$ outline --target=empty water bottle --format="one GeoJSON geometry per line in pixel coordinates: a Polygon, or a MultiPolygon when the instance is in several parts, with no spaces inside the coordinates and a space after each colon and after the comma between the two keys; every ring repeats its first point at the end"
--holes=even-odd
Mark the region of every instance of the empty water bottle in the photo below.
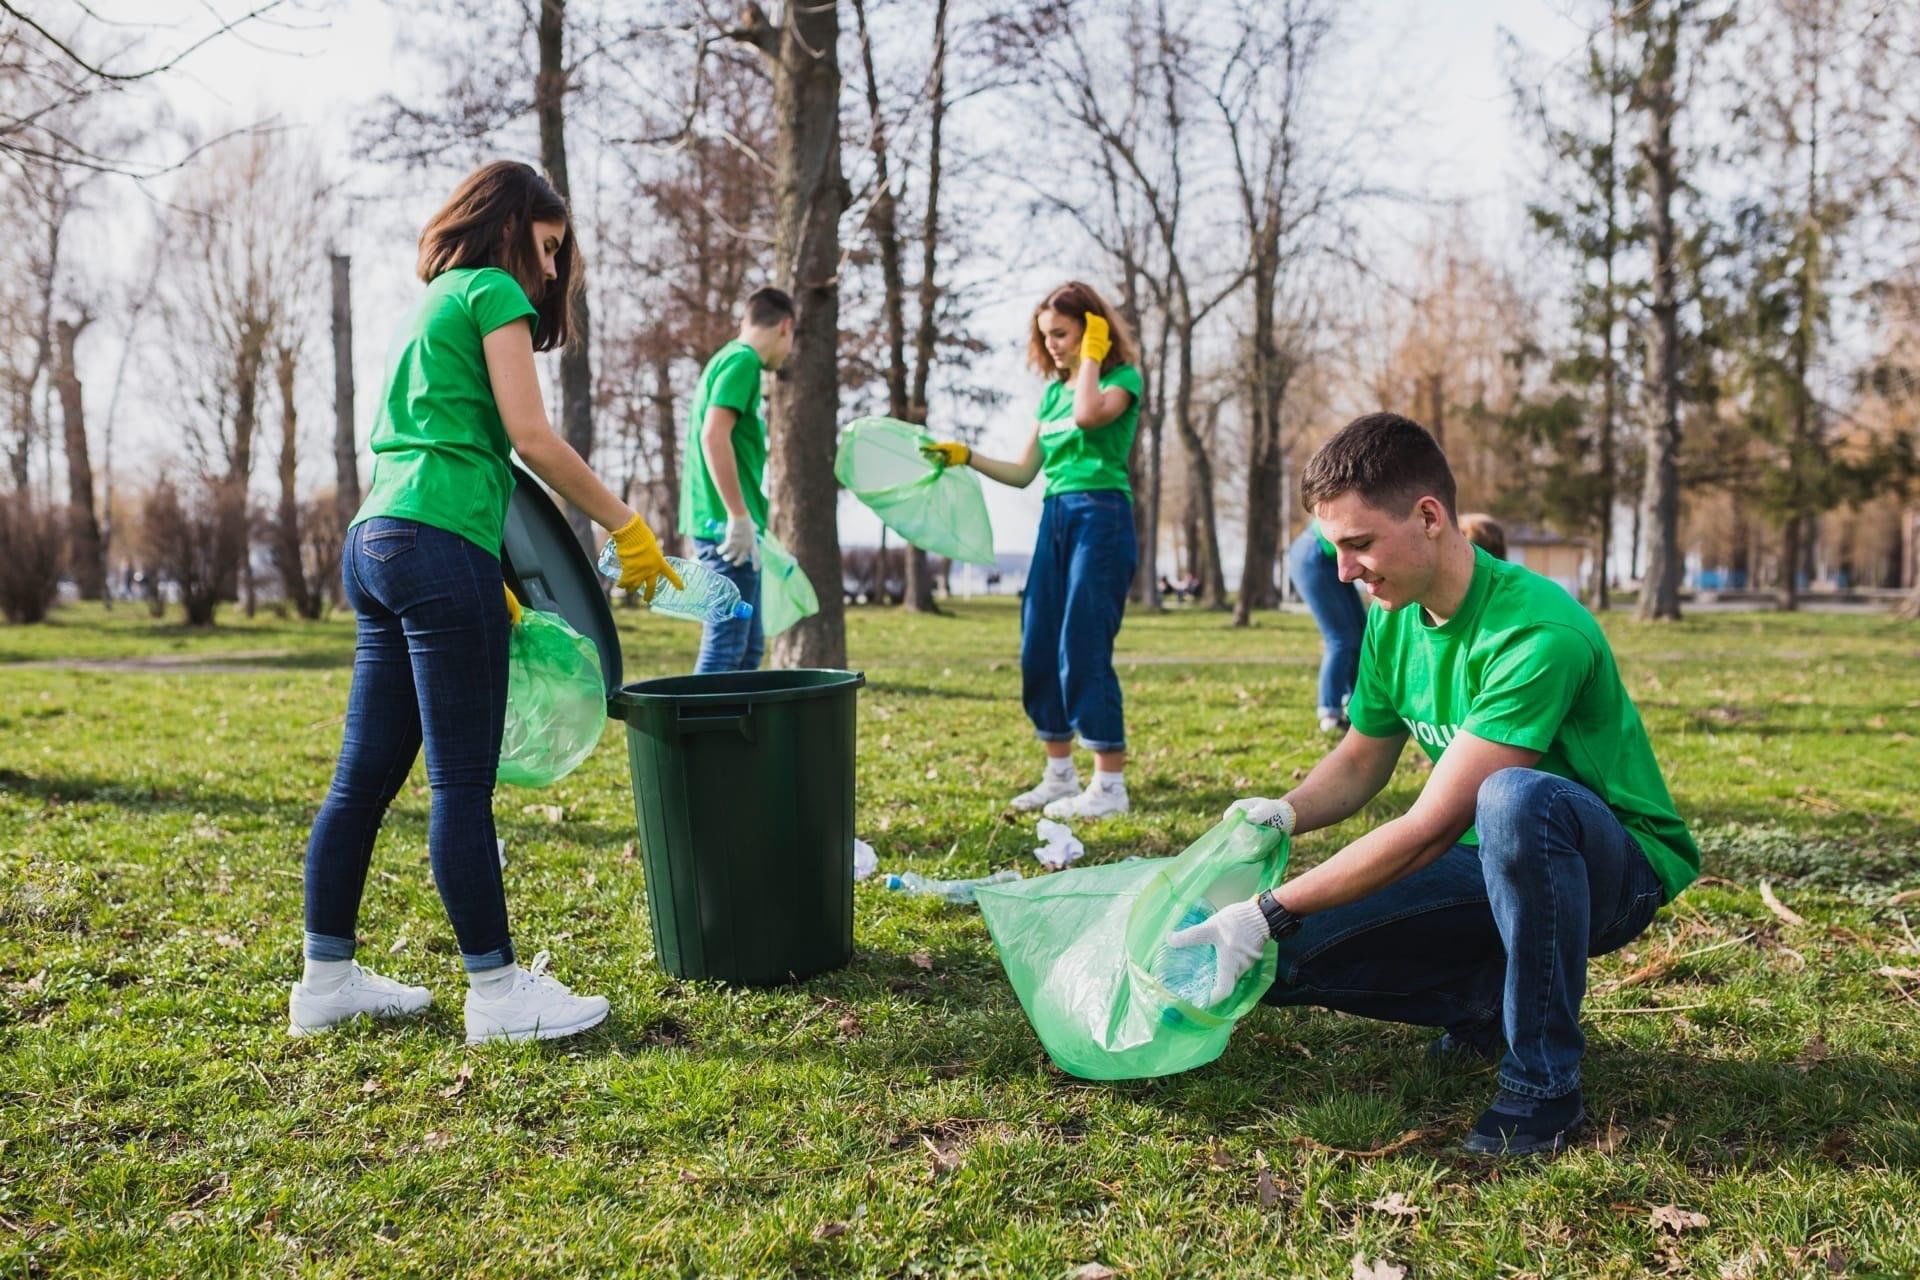
{"type": "MultiPolygon", "coordinates": [[[[697,621],[718,623],[736,619],[745,620],[753,615],[753,606],[742,600],[738,589],[730,580],[694,561],[669,556],[664,559],[681,577],[683,588],[676,588],[664,580],[660,582],[650,606],[655,613],[697,621]]],[[[605,545],[598,561],[598,572],[610,582],[617,582],[622,574],[617,548],[611,539],[605,545]]]]}
{"type": "Polygon", "coordinates": [[[954,880],[943,880],[922,876],[912,872],[888,875],[886,881],[887,889],[907,892],[915,895],[936,897],[955,905],[971,905],[975,903],[975,890],[980,886],[1007,882],[1022,879],[1020,873],[1011,869],[1005,869],[986,877],[954,880]]]}
{"type": "MultiPolygon", "coordinates": [[[[1217,971],[1217,951],[1212,945],[1172,946],[1164,948],[1153,967],[1154,977],[1173,994],[1190,1005],[1203,1009],[1211,1005],[1213,988],[1217,971]]],[[[1209,904],[1202,902],[1189,907],[1175,926],[1175,930],[1186,929],[1202,923],[1213,913],[1209,904]]],[[[1177,1009],[1170,1008],[1163,1011],[1163,1020],[1172,1023],[1184,1020],[1177,1009]]]]}

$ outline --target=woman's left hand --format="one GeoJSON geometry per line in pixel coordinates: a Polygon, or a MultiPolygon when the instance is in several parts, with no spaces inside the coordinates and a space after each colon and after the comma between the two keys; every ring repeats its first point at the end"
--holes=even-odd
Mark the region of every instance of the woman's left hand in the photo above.
{"type": "Polygon", "coordinates": [[[1084,318],[1084,331],[1080,349],[1081,358],[1099,363],[1103,361],[1111,349],[1112,345],[1110,326],[1104,317],[1090,311],[1084,318]]]}

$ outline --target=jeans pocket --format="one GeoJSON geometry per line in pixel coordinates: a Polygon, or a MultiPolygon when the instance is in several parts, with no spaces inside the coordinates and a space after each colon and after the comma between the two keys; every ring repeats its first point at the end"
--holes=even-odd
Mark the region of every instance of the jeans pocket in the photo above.
{"type": "Polygon", "coordinates": [[[385,564],[416,546],[417,530],[412,528],[384,527],[362,533],[360,549],[362,553],[374,561],[385,564]]]}

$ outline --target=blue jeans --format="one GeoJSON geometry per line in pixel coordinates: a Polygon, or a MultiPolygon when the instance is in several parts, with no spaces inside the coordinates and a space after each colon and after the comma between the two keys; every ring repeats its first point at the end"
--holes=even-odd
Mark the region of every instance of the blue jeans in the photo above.
{"type": "Polygon", "coordinates": [[[695,674],[758,670],[763,657],[765,645],[760,592],[761,572],[750,563],[738,566],[729,563],[720,556],[718,541],[693,539],[699,564],[732,581],[744,601],[754,608],[751,618],[704,623],[695,674]]]}
{"type": "Polygon", "coordinates": [[[1288,573],[1312,614],[1322,634],[1324,645],[1319,679],[1318,710],[1321,716],[1339,716],[1354,688],[1367,606],[1351,583],[1341,582],[1335,558],[1327,556],[1311,527],[1290,545],[1287,555],[1288,573]]]}
{"type": "Polygon", "coordinates": [[[1475,814],[1480,846],[1457,845],[1421,870],[1358,901],[1307,916],[1301,929],[1279,945],[1279,972],[1267,1003],[1316,1005],[1372,1018],[1446,1028],[1480,1041],[1499,1026],[1508,1047],[1499,1069],[1500,1086],[1530,1097],[1557,1098],[1579,1087],[1584,1040],[1578,1021],[1589,958],[1620,948],[1644,931],[1664,899],[1663,886],[1639,847],[1599,797],[1577,783],[1537,770],[1510,767],[1492,774],[1480,788],[1475,814]]]}
{"type": "Polygon", "coordinates": [[[1024,707],[1041,741],[1070,741],[1076,733],[1089,750],[1118,752],[1125,749],[1122,692],[1112,662],[1113,645],[1124,616],[1126,600],[1137,561],[1132,505],[1127,495],[1117,490],[1056,495],[1045,500],[1023,600],[1021,660],[1024,707]]]}
{"type": "Polygon", "coordinates": [[[458,535],[408,519],[374,517],[350,530],[343,550],[342,574],[347,598],[358,615],[355,659],[341,752],[331,786],[313,824],[305,862],[305,955],[324,961],[353,957],[357,916],[377,830],[424,744],[431,799],[428,846],[433,875],[468,970],[479,972],[514,960],[491,809],[506,707],[508,629],[500,560],[458,535]]]}

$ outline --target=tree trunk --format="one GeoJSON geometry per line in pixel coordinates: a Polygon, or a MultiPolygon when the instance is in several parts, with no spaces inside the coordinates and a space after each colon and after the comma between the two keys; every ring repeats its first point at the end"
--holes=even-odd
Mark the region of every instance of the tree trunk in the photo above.
{"type": "Polygon", "coordinates": [[[1647,568],[1636,613],[1641,620],[1679,620],[1679,588],[1682,567],[1679,543],[1679,453],[1681,442],[1679,399],[1681,368],[1678,316],[1676,237],[1671,209],[1679,186],[1671,132],[1677,106],[1673,97],[1673,50],[1677,40],[1677,15],[1670,22],[1665,58],[1646,89],[1648,105],[1648,138],[1644,148],[1650,200],[1648,214],[1653,273],[1652,306],[1654,339],[1652,391],[1657,415],[1649,433],[1642,503],[1646,516],[1647,568]]]}
{"type": "Polygon", "coordinates": [[[249,617],[253,613],[247,502],[254,437],[257,427],[259,381],[265,359],[263,325],[253,324],[244,331],[234,364],[234,417],[226,474],[221,480],[218,507],[219,530],[214,578],[218,597],[236,601],[245,592],[249,617]]]}
{"type": "Polygon", "coordinates": [[[321,596],[307,580],[303,558],[303,540],[297,482],[296,354],[291,346],[282,346],[276,356],[276,380],[281,402],[281,436],[277,472],[279,490],[273,549],[285,596],[301,618],[316,619],[321,615],[321,596]]]}
{"type": "Polygon", "coordinates": [[[1273,230],[1257,229],[1262,238],[1254,261],[1251,359],[1246,388],[1249,424],[1245,554],[1241,583],[1233,614],[1233,626],[1248,626],[1254,608],[1275,609],[1279,602],[1274,581],[1274,568],[1279,556],[1281,533],[1279,515],[1282,460],[1279,417],[1287,380],[1276,338],[1275,307],[1279,248],[1276,223],[1273,230]]]}
{"type": "Polygon", "coordinates": [[[1193,417],[1193,366],[1194,326],[1190,308],[1182,298],[1181,315],[1177,320],[1176,355],[1175,428],[1186,451],[1189,513],[1194,522],[1197,541],[1192,551],[1201,585],[1201,598],[1209,609],[1226,609],[1226,593],[1218,539],[1212,462],[1193,417]]]}
{"type": "Polygon", "coordinates": [[[774,528],[819,590],[820,611],[776,637],[772,648],[775,666],[843,668],[846,656],[841,554],[837,528],[837,483],[832,471],[838,416],[837,352],[839,243],[838,220],[849,199],[840,164],[838,39],[838,6],[788,1],[776,29],[756,5],[749,5],[744,24],[730,35],[760,49],[772,78],[777,137],[775,149],[775,253],[777,277],[796,302],[795,343],[773,395],[771,408],[781,428],[773,434],[770,463],[775,479],[771,503],[774,528]]]}
{"type": "Polygon", "coordinates": [[[106,572],[100,528],[96,512],[91,462],[83,412],[82,385],[76,370],[74,349],[77,337],[88,322],[84,317],[77,324],[63,319],[57,323],[57,360],[54,377],[62,409],[69,484],[70,539],[67,563],[83,600],[100,601],[106,596],[106,572]]]}
{"type": "Polygon", "coordinates": [[[352,357],[352,318],[351,313],[350,256],[330,253],[331,269],[335,431],[334,437],[335,479],[335,502],[340,528],[345,529],[359,509],[361,497],[356,455],[355,390],[352,357]]]}
{"type": "Polygon", "coordinates": [[[663,545],[678,548],[680,539],[677,529],[678,504],[681,481],[678,411],[671,378],[672,358],[663,350],[655,355],[653,363],[654,387],[652,395],[658,443],[659,467],[659,492],[654,514],[659,517],[652,525],[660,534],[663,545]]]}
{"type": "MultiPolygon", "coordinates": [[[[566,0],[541,0],[537,36],[539,63],[535,89],[535,102],[542,164],[557,194],[571,204],[565,132],[565,98],[567,87],[564,48],[566,0]]],[[[590,342],[591,316],[585,288],[576,291],[569,314],[570,339],[560,354],[561,417],[562,435],[581,457],[591,463],[594,447],[590,342]]],[[[569,502],[566,507],[568,521],[583,548],[593,549],[592,523],[585,513],[569,502]]],[[[574,219],[576,235],[580,222],[574,219]]]]}

